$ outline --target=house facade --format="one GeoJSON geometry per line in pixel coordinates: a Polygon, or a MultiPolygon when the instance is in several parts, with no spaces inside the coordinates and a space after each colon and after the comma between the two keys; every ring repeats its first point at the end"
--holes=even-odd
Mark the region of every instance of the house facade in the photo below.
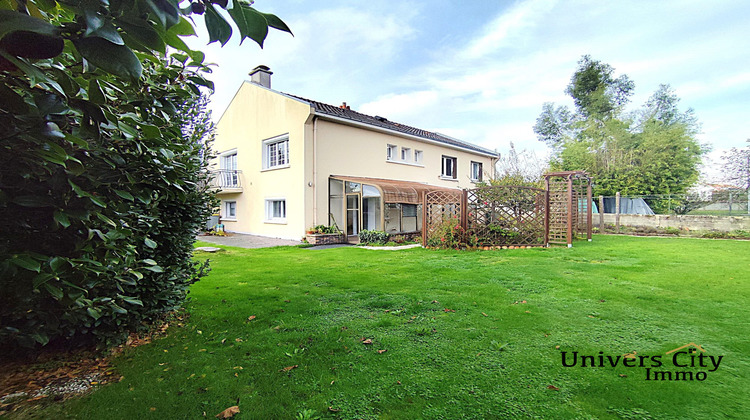
{"type": "Polygon", "coordinates": [[[356,236],[361,229],[383,230],[393,233],[414,232],[421,230],[421,204],[424,192],[429,190],[471,188],[485,178],[494,176],[497,153],[457,139],[389,121],[385,118],[358,113],[344,104],[338,107],[271,90],[271,72],[266,66],[259,66],[250,73],[251,80],[244,82],[217,124],[213,185],[219,189],[221,221],[227,231],[291,239],[300,239],[309,227],[316,225],[335,225],[351,236],[356,236]]]}

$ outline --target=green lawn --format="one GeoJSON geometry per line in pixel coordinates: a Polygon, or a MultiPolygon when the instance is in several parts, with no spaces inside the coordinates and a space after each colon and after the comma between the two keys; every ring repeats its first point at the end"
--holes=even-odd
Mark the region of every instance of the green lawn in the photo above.
{"type": "Polygon", "coordinates": [[[377,251],[349,248],[318,251],[298,248],[248,250],[229,248],[223,253],[197,255],[212,260],[212,274],[192,287],[189,322],[182,327],[172,326],[169,336],[126,353],[113,362],[125,378],[88,396],[45,411],[40,416],[113,419],[212,417],[229,406],[240,405],[238,419],[313,418],[453,419],[458,418],[746,418],[750,406],[750,242],[715,240],[595,236],[594,243],[578,242],[571,248],[460,252],[427,250],[377,251]],[[561,351],[615,358],[634,351],[641,356],[662,355],[662,371],[706,372],[709,368],[675,368],[666,352],[691,342],[704,346],[707,355],[723,356],[720,367],[701,381],[646,381],[644,367],[563,367],[561,351]]]}

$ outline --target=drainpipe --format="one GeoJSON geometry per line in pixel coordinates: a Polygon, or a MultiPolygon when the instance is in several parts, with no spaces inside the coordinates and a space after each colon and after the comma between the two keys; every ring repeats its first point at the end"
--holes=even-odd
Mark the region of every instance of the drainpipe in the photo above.
{"type": "MultiPolygon", "coordinates": [[[[318,117],[314,115],[313,120],[313,155],[312,159],[313,175],[312,183],[313,203],[313,225],[319,224],[318,223],[317,192],[317,121],[318,117]]],[[[328,225],[328,223],[324,223],[322,224],[328,225]]]]}

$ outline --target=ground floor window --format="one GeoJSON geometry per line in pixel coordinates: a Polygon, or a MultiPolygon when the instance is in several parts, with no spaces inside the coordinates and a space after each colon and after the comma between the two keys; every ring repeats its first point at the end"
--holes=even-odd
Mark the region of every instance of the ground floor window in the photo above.
{"type": "Polygon", "coordinates": [[[282,198],[276,198],[272,199],[266,199],[266,210],[265,221],[272,223],[286,223],[286,200],[282,198]]]}
{"type": "Polygon", "coordinates": [[[236,219],[237,204],[236,201],[225,201],[224,204],[224,213],[223,217],[226,219],[236,219]]]}

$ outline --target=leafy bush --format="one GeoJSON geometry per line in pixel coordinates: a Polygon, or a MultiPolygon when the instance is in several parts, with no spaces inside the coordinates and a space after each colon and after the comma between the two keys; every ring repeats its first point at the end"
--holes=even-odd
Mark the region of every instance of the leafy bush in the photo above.
{"type": "Polygon", "coordinates": [[[675,235],[679,235],[680,231],[680,229],[673,227],[667,227],[663,230],[666,234],[675,235]]]}
{"type": "Polygon", "coordinates": [[[359,234],[360,243],[370,245],[382,245],[386,244],[389,240],[390,236],[387,232],[382,231],[366,230],[362,230],[359,234]]]}
{"type": "MultiPolygon", "coordinates": [[[[187,47],[180,37],[195,34],[192,23],[180,14],[205,13],[210,40],[226,43],[232,31],[215,8],[227,8],[206,2],[181,10],[171,1],[86,2],[29,0],[17,3],[17,10],[9,10],[11,1],[0,6],[0,136],[3,140],[0,165],[0,343],[12,346],[44,345],[55,339],[92,338],[102,344],[113,343],[184,302],[189,285],[205,274],[206,266],[191,261],[194,238],[210,213],[212,198],[207,192],[206,149],[200,140],[211,134],[190,121],[202,88],[214,88],[202,73],[210,69],[203,63],[204,55],[187,47]]],[[[242,38],[249,37],[262,45],[269,26],[289,31],[276,16],[260,13],[245,3],[233,2],[229,14],[236,22],[242,38]]]]}

